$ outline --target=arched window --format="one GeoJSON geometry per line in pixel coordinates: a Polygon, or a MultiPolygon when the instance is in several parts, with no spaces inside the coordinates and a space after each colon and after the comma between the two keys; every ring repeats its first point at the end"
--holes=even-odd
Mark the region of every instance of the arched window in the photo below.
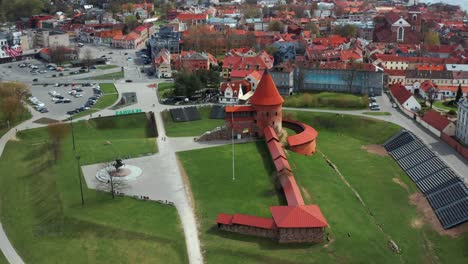
{"type": "Polygon", "coordinates": [[[403,41],[404,35],[404,29],[403,27],[399,27],[397,33],[397,41],[403,41]]]}

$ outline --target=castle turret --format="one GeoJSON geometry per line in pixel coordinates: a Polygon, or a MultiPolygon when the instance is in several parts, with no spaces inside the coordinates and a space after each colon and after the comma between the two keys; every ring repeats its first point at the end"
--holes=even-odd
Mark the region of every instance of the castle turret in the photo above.
{"type": "Polygon", "coordinates": [[[268,126],[272,126],[277,134],[280,135],[282,130],[282,104],[284,100],[279,93],[277,88],[270,74],[266,69],[260,81],[254,94],[250,100],[250,103],[256,111],[254,118],[256,125],[258,129],[257,132],[260,137],[264,136],[263,134],[264,128],[268,126]]]}

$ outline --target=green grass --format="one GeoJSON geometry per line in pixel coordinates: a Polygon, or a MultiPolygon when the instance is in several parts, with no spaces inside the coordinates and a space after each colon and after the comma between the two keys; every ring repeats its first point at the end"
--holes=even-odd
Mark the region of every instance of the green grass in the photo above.
{"type": "Polygon", "coordinates": [[[92,114],[99,111],[107,108],[111,106],[118,100],[118,96],[119,96],[114,84],[108,83],[102,83],[104,84],[100,84],[101,91],[103,92],[103,96],[101,96],[94,106],[91,108],[82,112],[73,115],[73,118],[78,118],[92,114]]]}
{"type": "Polygon", "coordinates": [[[6,258],[3,254],[1,250],[0,253],[0,264],[8,264],[8,262],[6,258]]]}
{"type": "Polygon", "coordinates": [[[276,193],[273,188],[272,164],[263,142],[235,145],[236,162],[236,180],[231,179],[232,154],[230,146],[225,146],[177,153],[188,175],[194,197],[197,217],[200,222],[200,232],[206,263],[371,263],[377,261],[381,263],[464,263],[467,257],[464,248],[468,242],[468,234],[456,239],[439,235],[425,224],[421,229],[411,227],[412,221],[422,217],[408,200],[408,196],[417,191],[416,187],[394,161],[388,156],[383,157],[361,150],[362,145],[380,144],[400,128],[392,124],[360,117],[318,113],[297,113],[296,115],[298,120],[303,121],[315,127],[319,133],[317,148],[336,164],[344,176],[359,193],[372,212],[373,216],[359,203],[354,194],[331,168],[318,152],[310,158],[287,151],[288,158],[306,203],[318,204],[329,224],[326,231],[333,241],[327,245],[323,244],[313,245],[309,244],[281,245],[270,240],[220,231],[215,227],[215,220],[218,213],[241,213],[262,216],[270,216],[268,206],[273,205],[284,204],[284,198],[276,193]],[[388,249],[388,236],[394,240],[402,250],[400,256],[388,249]],[[394,182],[394,177],[408,185],[407,190],[394,182]],[[383,227],[382,233],[377,224],[383,227]]]}
{"type": "Polygon", "coordinates": [[[118,93],[116,88],[114,84],[112,83],[102,83],[100,84],[99,84],[101,91],[105,94],[107,94],[118,93]]]}
{"type": "Polygon", "coordinates": [[[224,120],[216,119],[208,119],[211,111],[211,106],[198,108],[201,116],[201,120],[192,121],[186,122],[173,122],[171,115],[169,111],[165,111],[161,112],[162,118],[164,122],[167,137],[168,136],[173,137],[177,137],[200,136],[205,132],[213,129],[224,124],[224,120]]]}
{"type": "Polygon", "coordinates": [[[368,100],[367,96],[364,96],[352,94],[339,93],[327,92],[321,92],[319,93],[301,93],[286,97],[283,97],[285,101],[283,105],[285,107],[312,108],[337,109],[353,110],[358,109],[363,109],[367,108],[368,100]]]}
{"type": "Polygon", "coordinates": [[[115,80],[119,79],[124,78],[124,74],[122,71],[118,71],[118,72],[109,73],[95,76],[82,79],[83,80],[115,80]]]}
{"type": "MultiPolygon", "coordinates": [[[[16,120],[14,122],[10,122],[10,128],[14,127],[19,124],[31,118],[32,116],[28,109],[25,108],[20,116],[18,116],[16,120]]],[[[9,131],[8,124],[3,111],[0,111],[0,137],[1,137],[6,133],[9,131]]],[[[0,109],[2,109],[3,100],[0,97],[0,109]]]]}
{"type": "MultiPolygon", "coordinates": [[[[187,263],[188,259],[182,230],[176,208],[148,201],[141,201],[126,197],[118,197],[112,201],[110,194],[84,188],[85,206],[81,207],[78,183],[77,164],[72,149],[71,137],[64,138],[62,159],[55,164],[49,162],[50,154],[44,143],[47,139],[47,129],[43,128],[20,132],[20,141],[9,141],[0,162],[2,173],[0,179],[0,218],[9,238],[22,258],[27,263],[187,263]]],[[[147,125],[143,114],[79,122],[74,124],[77,154],[81,156],[82,165],[111,160],[118,156],[143,154],[156,151],[155,140],[148,137],[147,125]],[[110,140],[111,145],[105,143],[110,140]]]]}
{"type": "Polygon", "coordinates": [[[120,66],[114,65],[104,65],[102,66],[97,66],[96,68],[100,70],[112,69],[113,68],[117,68],[120,66]]]}
{"type": "Polygon", "coordinates": [[[378,112],[363,112],[363,114],[374,116],[389,116],[392,114],[388,112],[380,112],[376,111],[378,112]]]}
{"type": "Polygon", "coordinates": [[[453,106],[444,104],[445,101],[439,100],[441,101],[436,101],[433,103],[433,107],[434,106],[441,109],[449,111],[451,110],[458,111],[458,106],[453,106]]]}
{"type": "Polygon", "coordinates": [[[158,84],[157,93],[159,100],[161,100],[170,96],[172,93],[174,89],[174,83],[160,83],[158,84]]]}

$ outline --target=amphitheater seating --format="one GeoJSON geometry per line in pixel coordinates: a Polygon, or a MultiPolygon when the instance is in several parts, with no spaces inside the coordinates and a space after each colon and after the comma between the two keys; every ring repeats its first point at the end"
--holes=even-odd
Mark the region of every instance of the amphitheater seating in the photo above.
{"type": "Polygon", "coordinates": [[[409,176],[420,190],[426,197],[440,221],[443,227],[447,229],[464,222],[468,220],[468,189],[459,176],[451,169],[434,153],[421,141],[410,132],[403,130],[385,142],[384,146],[392,157],[395,159],[402,169],[406,171],[409,176]]]}

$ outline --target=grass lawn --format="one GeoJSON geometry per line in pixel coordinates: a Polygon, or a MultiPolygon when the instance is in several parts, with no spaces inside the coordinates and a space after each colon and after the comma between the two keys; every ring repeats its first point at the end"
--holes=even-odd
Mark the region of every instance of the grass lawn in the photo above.
{"type": "Polygon", "coordinates": [[[122,71],[117,71],[119,72],[116,72],[105,74],[95,76],[82,79],[83,80],[115,80],[119,79],[124,78],[124,73],[123,75],[122,71]]]}
{"type": "Polygon", "coordinates": [[[444,104],[445,101],[439,100],[440,101],[436,101],[433,103],[433,107],[434,105],[435,107],[449,111],[451,110],[458,111],[458,106],[453,106],[444,104]]]}
{"type": "Polygon", "coordinates": [[[186,122],[173,122],[171,115],[169,111],[165,111],[161,112],[162,118],[164,122],[167,137],[168,136],[173,137],[177,137],[200,136],[205,132],[213,129],[224,124],[224,120],[220,119],[210,119],[209,117],[211,110],[211,106],[207,106],[198,108],[201,116],[201,120],[192,121],[186,122]]]}
{"type": "Polygon", "coordinates": [[[110,69],[114,68],[118,68],[120,66],[114,65],[101,65],[103,66],[98,66],[95,68],[102,70],[110,69]]]}
{"type": "Polygon", "coordinates": [[[377,111],[377,112],[370,111],[368,112],[363,112],[363,114],[374,116],[390,116],[391,114],[392,113],[386,112],[381,112],[377,111]]]}
{"type": "Polygon", "coordinates": [[[101,91],[105,94],[117,93],[117,90],[114,84],[112,83],[103,83],[99,84],[101,91]]]}
{"type": "Polygon", "coordinates": [[[408,200],[408,196],[418,189],[389,156],[382,157],[361,149],[362,145],[379,144],[400,129],[396,125],[365,118],[330,114],[297,112],[296,118],[315,127],[319,133],[317,148],[334,162],[348,181],[359,193],[371,211],[373,216],[359,203],[354,194],[318,153],[309,158],[287,151],[288,158],[306,203],[318,203],[329,224],[328,231],[332,242],[315,245],[308,244],[280,245],[269,240],[219,231],[214,224],[218,213],[240,213],[270,217],[268,206],[272,205],[285,204],[283,196],[274,191],[272,180],[272,164],[263,142],[236,145],[236,180],[232,180],[231,168],[232,157],[231,146],[226,146],[177,153],[188,175],[195,202],[196,213],[201,226],[200,233],[207,263],[371,263],[378,260],[379,263],[464,263],[466,259],[464,248],[468,242],[468,236],[453,238],[439,235],[427,226],[413,227],[412,223],[422,217],[408,200]],[[393,239],[402,250],[399,255],[392,252],[387,245],[389,239],[393,239]],[[395,183],[396,179],[406,184],[405,188],[395,183]],[[382,225],[382,231],[377,225],[382,225]]]}
{"type": "Polygon", "coordinates": [[[114,84],[106,83],[104,84],[100,84],[100,87],[103,93],[103,96],[101,96],[94,106],[91,108],[82,112],[73,115],[74,118],[78,118],[92,114],[100,110],[105,109],[111,106],[116,102],[118,98],[118,94],[114,84]]]}
{"type": "MultiPolygon", "coordinates": [[[[13,122],[10,122],[10,128],[14,127],[22,122],[31,118],[32,116],[29,110],[25,109],[21,115],[13,122]]],[[[9,130],[7,120],[6,122],[5,117],[3,111],[0,111],[0,137],[1,137],[9,130]]],[[[2,107],[3,101],[0,97],[0,110],[2,107]]]]}
{"type": "Polygon", "coordinates": [[[73,154],[71,136],[65,138],[63,144],[63,157],[55,164],[49,162],[50,153],[44,143],[47,139],[47,129],[43,128],[20,132],[19,141],[9,141],[0,162],[2,173],[0,179],[0,215],[2,223],[12,243],[26,263],[187,263],[188,259],[182,230],[176,208],[148,201],[141,201],[126,197],[118,197],[112,201],[110,194],[99,192],[84,188],[85,206],[81,208],[75,155],[81,155],[82,165],[111,160],[120,156],[144,154],[156,151],[155,140],[148,137],[148,130],[144,115],[132,115],[115,118],[106,118],[75,123],[74,127],[77,153],[73,154]]]}
{"type": "Polygon", "coordinates": [[[368,97],[366,96],[351,94],[342,93],[324,92],[318,93],[301,93],[290,96],[284,97],[285,101],[283,105],[285,107],[317,108],[332,109],[342,109],[346,110],[365,109],[368,104],[368,97]]]}
{"type": "Polygon", "coordinates": [[[174,89],[174,83],[160,83],[158,84],[157,93],[159,100],[166,98],[171,95],[174,89]]]}
{"type": "Polygon", "coordinates": [[[8,264],[8,262],[6,258],[0,250],[0,264],[8,264]]]}

